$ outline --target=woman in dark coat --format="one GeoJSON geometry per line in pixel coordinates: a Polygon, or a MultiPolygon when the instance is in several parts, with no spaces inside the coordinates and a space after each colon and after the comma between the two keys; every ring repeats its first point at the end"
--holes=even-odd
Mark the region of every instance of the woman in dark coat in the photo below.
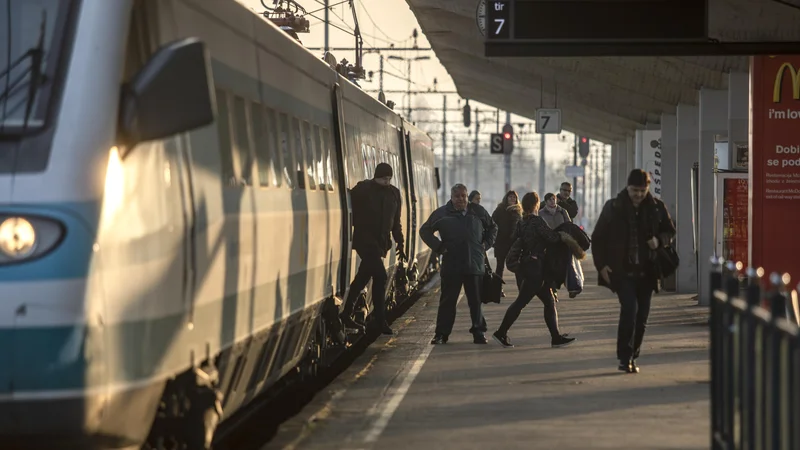
{"type": "Polygon", "coordinates": [[[513,242],[512,237],[516,228],[517,224],[522,218],[522,210],[517,193],[512,190],[507,192],[500,203],[493,212],[492,217],[498,227],[497,239],[494,246],[497,263],[495,273],[502,277],[504,270],[506,257],[513,242]]]}

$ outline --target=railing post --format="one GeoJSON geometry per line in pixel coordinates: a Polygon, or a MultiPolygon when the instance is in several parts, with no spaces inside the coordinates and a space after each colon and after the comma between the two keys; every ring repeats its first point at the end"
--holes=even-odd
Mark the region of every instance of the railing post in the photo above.
{"type": "Polygon", "coordinates": [[[771,276],[771,282],[775,288],[774,292],[770,297],[770,312],[773,318],[786,318],[787,316],[786,312],[788,301],[787,302],[788,293],[786,292],[786,288],[791,280],[790,274],[786,273],[780,275],[774,272],[771,276]]]}
{"type": "Polygon", "coordinates": [[[737,399],[739,390],[737,390],[740,374],[739,370],[741,366],[740,357],[741,351],[737,354],[736,350],[738,341],[737,339],[740,334],[739,325],[741,318],[737,308],[732,305],[731,301],[739,296],[741,283],[740,274],[744,264],[740,262],[729,261],[725,264],[722,276],[726,297],[726,302],[717,306],[722,321],[719,329],[718,344],[719,366],[721,407],[719,408],[720,432],[724,442],[730,446],[734,441],[734,413],[738,405],[737,399]]]}
{"type": "Polygon", "coordinates": [[[749,306],[744,318],[744,326],[741,332],[743,354],[741,383],[742,387],[741,412],[740,441],[743,449],[756,449],[756,367],[755,337],[756,327],[756,322],[752,313],[753,309],[762,303],[762,278],[764,274],[764,268],[752,268],[747,269],[748,284],[746,290],[746,299],[749,306]]]}
{"type": "Polygon", "coordinates": [[[761,294],[762,296],[761,279],[765,273],[763,268],[754,269],[753,267],[747,269],[748,284],[746,290],[746,299],[749,306],[752,307],[759,306],[762,301],[761,294]]]}
{"type": "Polygon", "coordinates": [[[710,324],[710,358],[711,366],[710,370],[711,380],[710,386],[711,390],[711,450],[724,450],[725,446],[718,433],[722,431],[720,420],[721,416],[720,411],[723,406],[721,379],[721,358],[720,337],[723,326],[719,302],[714,293],[722,288],[722,268],[724,262],[723,258],[711,257],[710,287],[711,315],[710,324]]]}

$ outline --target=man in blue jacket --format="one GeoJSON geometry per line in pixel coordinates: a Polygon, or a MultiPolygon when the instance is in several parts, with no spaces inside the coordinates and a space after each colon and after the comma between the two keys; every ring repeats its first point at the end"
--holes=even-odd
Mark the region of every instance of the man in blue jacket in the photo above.
{"type": "Polygon", "coordinates": [[[472,325],[470,329],[476,344],[487,344],[485,334],[487,327],[482,311],[480,296],[482,280],[485,273],[485,251],[493,246],[497,235],[497,226],[487,211],[478,204],[468,202],[468,189],[462,184],[457,184],[451,188],[451,200],[444,206],[437,209],[420,228],[420,237],[428,246],[443,257],[441,268],[441,294],[437,317],[437,324],[432,344],[443,344],[447,342],[455,321],[457,302],[463,285],[469,306],[472,325]],[[439,239],[433,234],[438,231],[439,239]]]}

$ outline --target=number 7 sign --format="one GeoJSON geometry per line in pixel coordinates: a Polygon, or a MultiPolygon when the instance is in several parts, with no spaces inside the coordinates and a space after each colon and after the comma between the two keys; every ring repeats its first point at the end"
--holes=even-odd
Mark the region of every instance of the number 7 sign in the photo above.
{"type": "Polygon", "coordinates": [[[562,132],[561,111],[560,109],[537,109],[536,114],[535,127],[536,125],[536,133],[543,134],[558,134],[562,132]]]}

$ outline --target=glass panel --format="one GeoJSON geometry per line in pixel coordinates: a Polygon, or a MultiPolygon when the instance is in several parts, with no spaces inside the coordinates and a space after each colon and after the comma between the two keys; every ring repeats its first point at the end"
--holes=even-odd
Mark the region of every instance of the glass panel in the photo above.
{"type": "Polygon", "coordinates": [[[272,159],[272,151],[269,140],[270,128],[266,122],[262,107],[256,103],[251,103],[251,122],[260,184],[262,187],[275,186],[274,165],[272,159]]]}
{"type": "Polygon", "coordinates": [[[319,182],[316,171],[316,163],[315,150],[311,128],[309,123],[304,120],[301,124],[304,138],[305,150],[305,158],[306,166],[305,171],[307,175],[309,189],[314,190],[319,182]]]}
{"type": "Polygon", "coordinates": [[[284,178],[288,187],[291,189],[295,188],[294,158],[290,142],[290,135],[287,115],[283,113],[278,113],[277,117],[279,124],[280,133],[278,138],[280,142],[281,153],[282,159],[284,178]]]}
{"type": "Polygon", "coordinates": [[[305,189],[306,181],[306,177],[304,171],[304,163],[303,158],[304,150],[302,142],[302,135],[300,127],[300,123],[297,118],[291,117],[291,123],[294,147],[294,154],[296,157],[293,172],[296,178],[298,188],[305,189]]]}
{"type": "Polygon", "coordinates": [[[314,124],[312,127],[312,134],[316,160],[315,169],[318,184],[321,189],[327,189],[327,185],[330,183],[327,175],[327,168],[324,162],[326,158],[327,148],[323,147],[320,137],[321,132],[318,125],[314,124]]]}
{"type": "Polygon", "coordinates": [[[362,178],[366,179],[367,178],[367,174],[370,172],[369,167],[369,162],[368,149],[366,145],[362,143],[363,165],[363,171],[362,178]]]}
{"type": "Polygon", "coordinates": [[[271,162],[272,185],[278,187],[282,185],[283,178],[280,173],[281,171],[281,155],[279,150],[281,137],[277,123],[276,112],[269,108],[263,108],[265,121],[264,136],[265,153],[271,158],[271,162]]]}
{"type": "Polygon", "coordinates": [[[331,142],[329,130],[326,128],[322,128],[322,145],[325,150],[325,159],[324,163],[326,167],[326,184],[328,184],[328,189],[332,191],[334,190],[334,183],[338,184],[337,172],[338,172],[334,154],[330,144],[331,142]]]}
{"type": "Polygon", "coordinates": [[[237,153],[241,178],[246,185],[252,186],[253,182],[253,166],[254,162],[250,150],[245,100],[238,96],[234,96],[233,123],[235,132],[234,135],[234,143],[237,153]]]}
{"type": "Polygon", "coordinates": [[[216,89],[216,94],[218,110],[217,124],[218,138],[218,147],[220,158],[221,170],[221,174],[223,185],[230,186],[236,186],[236,181],[233,164],[231,138],[229,118],[229,112],[226,92],[220,89],[216,89]]]}

